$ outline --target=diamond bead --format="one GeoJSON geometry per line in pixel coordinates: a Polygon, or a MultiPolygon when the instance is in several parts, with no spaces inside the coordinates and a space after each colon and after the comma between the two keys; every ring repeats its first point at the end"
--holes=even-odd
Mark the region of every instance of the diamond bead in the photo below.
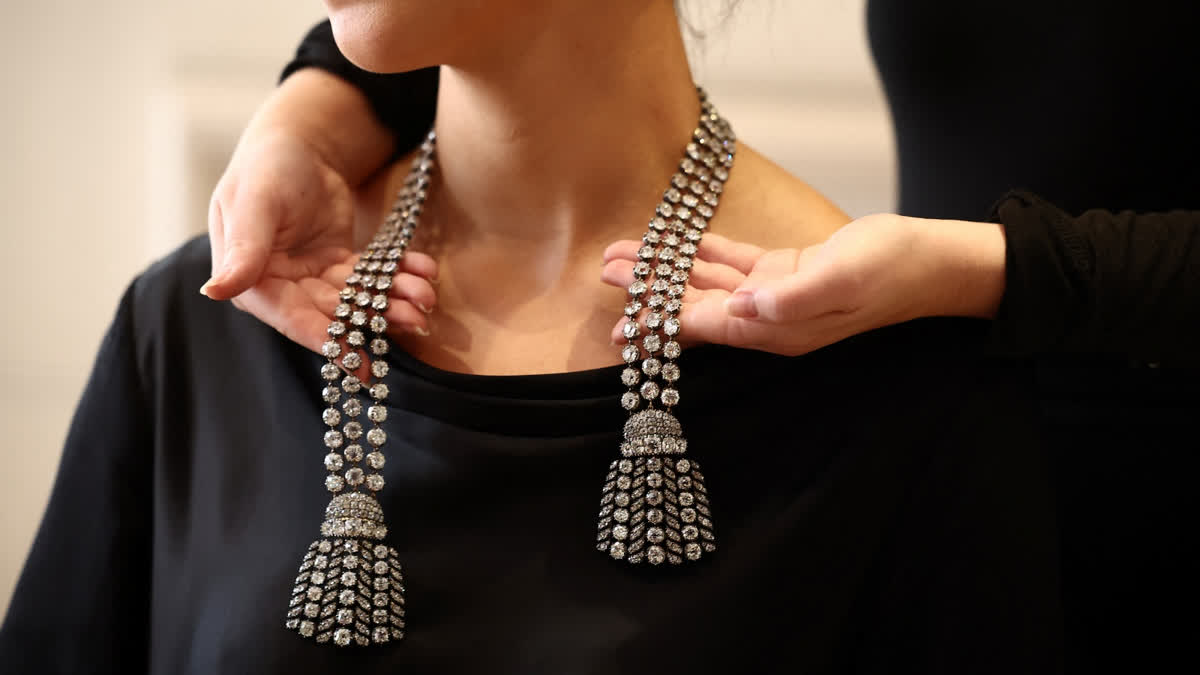
{"type": "Polygon", "coordinates": [[[355,375],[349,375],[342,379],[342,387],[344,391],[351,394],[356,393],[361,389],[361,382],[355,375]]]}
{"type": "Polygon", "coordinates": [[[372,353],[378,356],[382,356],[388,352],[390,348],[388,342],[381,338],[372,339],[371,346],[370,344],[372,353]]]}
{"type": "Polygon", "coordinates": [[[376,423],[383,423],[387,418],[387,407],[380,405],[373,405],[368,408],[368,419],[376,423]]]}
{"type": "Polygon", "coordinates": [[[365,337],[361,330],[352,330],[347,336],[347,344],[357,348],[363,346],[365,343],[365,337]]]}
{"type": "Polygon", "coordinates": [[[331,404],[336,403],[340,398],[341,392],[336,386],[327,386],[322,389],[322,397],[324,401],[331,404]]]}
{"type": "Polygon", "coordinates": [[[383,333],[387,330],[388,324],[384,317],[377,315],[370,318],[370,326],[371,330],[377,333],[383,333]]]}
{"type": "Polygon", "coordinates": [[[385,459],[383,454],[377,451],[373,451],[367,455],[367,461],[370,467],[377,470],[382,469],[385,464],[385,459]]]}
{"type": "Polygon", "coordinates": [[[345,414],[350,417],[356,417],[362,413],[362,403],[356,398],[351,398],[344,403],[342,409],[345,414]]]}
{"type": "Polygon", "coordinates": [[[673,382],[678,380],[680,376],[680,370],[677,364],[671,363],[663,364],[662,371],[662,378],[668,382],[673,382]]]}
{"type": "Polygon", "coordinates": [[[343,432],[348,439],[353,440],[358,439],[363,434],[363,428],[360,422],[352,421],[346,424],[343,428],[343,432]]]}
{"type": "Polygon", "coordinates": [[[355,486],[362,484],[364,477],[362,469],[357,467],[354,467],[345,472],[345,479],[348,484],[355,486]]]}
{"type": "Polygon", "coordinates": [[[350,323],[358,327],[364,326],[367,322],[367,314],[363,311],[353,311],[350,316],[350,323]]]}
{"type": "Polygon", "coordinates": [[[334,471],[340,471],[343,466],[343,460],[342,456],[336,453],[330,453],[326,455],[324,462],[327,470],[334,471]]]}
{"type": "Polygon", "coordinates": [[[343,437],[342,433],[336,430],[329,430],[324,435],[324,444],[331,449],[335,449],[339,447],[343,444],[343,437]]]}
{"type": "Polygon", "coordinates": [[[338,357],[341,353],[341,347],[336,341],[328,341],[322,344],[322,354],[327,358],[332,359],[338,357]]]}
{"type": "Polygon", "coordinates": [[[387,362],[380,360],[372,361],[371,368],[372,375],[377,378],[383,378],[389,373],[389,367],[387,362]]]}
{"type": "Polygon", "coordinates": [[[657,398],[660,391],[658,384],[652,381],[649,381],[642,384],[640,391],[643,397],[649,400],[657,398]]]}
{"type": "Polygon", "coordinates": [[[386,434],[381,428],[372,428],[367,434],[367,439],[370,444],[376,447],[383,445],[386,441],[386,434]]]}
{"type": "Polygon", "coordinates": [[[635,392],[625,392],[621,398],[621,406],[627,410],[633,410],[637,408],[640,403],[640,398],[635,392]]]}
{"type": "Polygon", "coordinates": [[[386,398],[389,392],[387,385],[382,383],[378,383],[371,387],[370,394],[375,400],[380,401],[386,398]]]}
{"type": "Polygon", "coordinates": [[[664,405],[673,406],[679,403],[680,397],[678,390],[673,388],[667,388],[662,391],[661,399],[664,405]]]}
{"type": "Polygon", "coordinates": [[[679,357],[681,353],[681,347],[679,343],[672,340],[664,344],[663,349],[664,356],[670,359],[674,359],[679,357]]]}
{"type": "Polygon", "coordinates": [[[640,333],[640,326],[636,320],[629,320],[623,325],[622,332],[625,338],[631,340],[637,338],[640,333]]]}
{"type": "Polygon", "coordinates": [[[623,384],[630,387],[637,384],[640,378],[640,376],[637,370],[633,368],[626,368],[622,371],[621,380],[623,384]]]}
{"type": "Polygon", "coordinates": [[[661,362],[655,358],[646,358],[642,364],[642,370],[649,376],[653,377],[659,373],[661,366],[661,362]]]}
{"type": "Polygon", "coordinates": [[[355,370],[362,366],[361,356],[356,352],[349,352],[342,358],[342,365],[349,370],[355,370]]]}
{"type": "Polygon", "coordinates": [[[646,350],[648,352],[653,353],[658,351],[661,347],[661,339],[658,335],[653,334],[645,336],[642,341],[642,345],[646,350]]]}
{"type": "Polygon", "coordinates": [[[354,462],[360,462],[363,458],[363,448],[357,444],[353,444],[348,446],[347,446],[343,452],[347,461],[354,462]]]}
{"type": "Polygon", "coordinates": [[[321,377],[327,381],[336,381],[341,375],[341,371],[335,364],[327,363],[321,367],[321,377]]]}
{"type": "Polygon", "coordinates": [[[384,478],[380,474],[372,473],[366,477],[366,484],[368,488],[373,491],[380,491],[384,486],[384,478]]]}
{"type": "Polygon", "coordinates": [[[339,422],[341,418],[340,412],[335,408],[328,408],[323,411],[322,418],[325,424],[329,426],[336,426],[339,422]]]}
{"type": "Polygon", "coordinates": [[[325,483],[326,488],[331,492],[338,492],[343,488],[344,482],[341,476],[337,475],[331,475],[326,478],[325,483]]]}
{"type": "Polygon", "coordinates": [[[622,348],[622,358],[627,363],[633,363],[637,361],[640,355],[640,351],[636,344],[629,344],[622,348]]]}
{"type": "Polygon", "coordinates": [[[674,317],[670,317],[663,322],[663,332],[669,336],[674,336],[678,334],[680,330],[680,323],[678,319],[674,317]]]}

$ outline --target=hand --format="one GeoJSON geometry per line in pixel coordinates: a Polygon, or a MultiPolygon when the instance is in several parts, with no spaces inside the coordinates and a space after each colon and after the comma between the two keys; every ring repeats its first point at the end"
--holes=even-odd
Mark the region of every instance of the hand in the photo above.
{"type": "MultiPolygon", "coordinates": [[[[802,249],[769,250],[706,233],[697,251],[681,311],[681,338],[690,343],[716,343],[792,356],[803,354],[862,332],[924,316],[993,316],[1003,291],[1004,243],[1003,230],[996,224],[926,220],[883,214],[861,218],[842,227],[823,243],[802,249]]],[[[632,268],[640,242],[620,241],[606,249],[603,281],[626,288],[633,280],[632,268]]],[[[613,341],[620,341],[624,318],[613,331],[613,341]]]]}
{"type": "MultiPolygon", "coordinates": [[[[291,340],[319,352],[346,277],[351,273],[357,254],[372,232],[355,232],[355,199],[352,182],[345,177],[351,170],[332,161],[341,149],[311,140],[304,130],[317,127],[282,106],[300,107],[301,96],[319,97],[330,86],[346,86],[327,75],[302,72],[292,76],[274,97],[281,99],[272,110],[270,102],[246,131],[211,198],[209,224],[214,276],[200,291],[214,300],[232,299],[234,305],[266,322],[291,340]]],[[[405,332],[428,334],[426,314],[437,300],[431,281],[436,279],[436,262],[428,256],[410,251],[405,255],[388,294],[393,301],[385,313],[392,336],[405,332]]],[[[332,100],[328,93],[320,100],[332,100]]],[[[358,180],[367,173],[359,170],[358,180]]]]}

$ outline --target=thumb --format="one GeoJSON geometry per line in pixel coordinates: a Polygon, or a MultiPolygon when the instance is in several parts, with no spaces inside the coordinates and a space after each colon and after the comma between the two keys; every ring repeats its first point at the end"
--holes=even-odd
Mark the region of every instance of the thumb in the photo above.
{"type": "Polygon", "coordinates": [[[215,300],[225,300],[236,296],[254,286],[259,280],[268,261],[277,227],[277,215],[262,196],[243,201],[238,207],[224,214],[222,260],[214,260],[215,275],[200,289],[203,294],[215,300]]]}
{"type": "Polygon", "coordinates": [[[745,283],[736,290],[726,302],[726,312],[734,317],[781,323],[811,319],[835,310],[837,304],[832,279],[815,269],[803,269],[781,279],[745,283]]]}

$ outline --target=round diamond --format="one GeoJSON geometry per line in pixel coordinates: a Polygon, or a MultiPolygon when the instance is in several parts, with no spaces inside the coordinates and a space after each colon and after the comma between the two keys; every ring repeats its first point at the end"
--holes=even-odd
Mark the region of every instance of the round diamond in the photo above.
{"type": "Polygon", "coordinates": [[[363,450],[361,446],[357,444],[353,444],[346,447],[344,451],[345,459],[351,462],[358,462],[362,460],[363,456],[363,450]]]}
{"type": "Polygon", "coordinates": [[[343,488],[344,482],[340,475],[331,475],[326,477],[325,484],[326,488],[331,492],[338,492],[343,488]]]}
{"type": "Polygon", "coordinates": [[[664,516],[662,511],[658,509],[648,509],[646,517],[647,521],[653,524],[656,524],[662,522],[664,516]]]}
{"type": "MultiPolygon", "coordinates": [[[[383,294],[378,294],[373,297],[371,305],[373,309],[379,312],[383,312],[388,308],[389,304],[387,296],[383,294]]],[[[384,277],[377,281],[376,286],[377,290],[388,290],[391,286],[391,278],[384,277]]]]}
{"type": "Polygon", "coordinates": [[[642,308],[642,303],[637,300],[633,300],[625,306],[624,313],[627,316],[631,317],[636,315],[642,308]]]}
{"type": "Polygon", "coordinates": [[[386,398],[389,392],[389,388],[382,382],[371,387],[370,394],[376,401],[381,401],[386,398]]]}
{"type": "Polygon", "coordinates": [[[372,473],[366,477],[366,486],[372,491],[380,491],[384,486],[384,479],[380,474],[372,473]]]}
{"type": "Polygon", "coordinates": [[[676,464],[676,470],[680,473],[686,473],[690,472],[691,468],[691,463],[686,459],[680,459],[676,464]]]}
{"type": "Polygon", "coordinates": [[[388,329],[388,324],[385,318],[377,314],[370,319],[370,329],[376,333],[383,333],[388,329]]]}
{"type": "Polygon", "coordinates": [[[629,286],[628,291],[631,296],[637,297],[646,292],[647,288],[647,284],[641,280],[637,280],[629,286]]]}
{"type": "Polygon", "coordinates": [[[635,392],[625,392],[621,398],[621,404],[624,409],[629,410],[634,410],[640,405],[640,397],[635,392]]]}
{"type": "Polygon", "coordinates": [[[333,381],[338,379],[341,375],[341,371],[335,364],[327,363],[321,367],[321,377],[328,381],[333,381]]]}
{"type": "Polygon", "coordinates": [[[332,337],[339,337],[345,334],[346,330],[345,324],[341,321],[336,321],[336,320],[329,324],[326,332],[332,337]]]}
{"type": "Polygon", "coordinates": [[[659,373],[661,366],[661,362],[655,358],[646,358],[642,364],[642,370],[648,375],[653,377],[659,373]]]}
{"type": "Polygon", "coordinates": [[[335,358],[341,354],[341,347],[336,341],[327,341],[322,346],[322,354],[327,358],[335,358]]]}
{"type": "Polygon", "coordinates": [[[356,593],[350,589],[344,589],[339,594],[339,602],[346,605],[353,604],[356,599],[356,593]]]}
{"type": "Polygon", "coordinates": [[[381,356],[389,352],[389,345],[386,340],[379,338],[372,339],[371,346],[372,354],[379,356],[381,356]]]}
{"type": "Polygon", "coordinates": [[[646,503],[652,506],[656,506],[662,503],[662,493],[656,490],[651,490],[646,493],[646,503]]]}
{"type": "Polygon", "coordinates": [[[351,421],[346,424],[343,429],[345,436],[350,439],[354,440],[361,437],[363,429],[362,424],[356,421],[351,421]]]}
{"type": "Polygon", "coordinates": [[[640,357],[640,349],[634,344],[627,344],[622,350],[622,358],[627,363],[633,363],[640,357]]]}
{"type": "Polygon", "coordinates": [[[354,466],[345,473],[345,478],[346,482],[353,486],[356,486],[362,484],[364,476],[362,469],[354,466]]]}
{"type": "Polygon", "coordinates": [[[691,508],[685,508],[680,510],[680,518],[683,522],[688,523],[695,522],[697,515],[695,509],[691,508]]]}
{"type": "Polygon", "coordinates": [[[371,363],[371,371],[373,376],[377,378],[383,378],[389,373],[389,367],[386,361],[377,360],[371,363]]]}
{"type": "Polygon", "coordinates": [[[684,539],[689,540],[694,540],[700,535],[697,527],[693,525],[687,525],[681,529],[681,533],[684,539]]]}
{"type": "Polygon", "coordinates": [[[661,474],[657,473],[652,473],[647,475],[646,479],[646,483],[648,487],[657,489],[661,487],[663,482],[663,478],[661,474]]]}
{"type": "Polygon", "coordinates": [[[340,398],[341,392],[336,386],[327,386],[322,389],[322,397],[324,401],[331,404],[336,403],[340,398]]]}
{"type": "Polygon", "coordinates": [[[347,343],[354,347],[362,347],[365,343],[365,335],[359,330],[352,330],[347,337],[347,343]]]}
{"type": "Polygon", "coordinates": [[[658,527],[650,527],[646,533],[646,540],[653,544],[661,543],[664,539],[664,533],[662,529],[658,527]]]}
{"type": "Polygon", "coordinates": [[[624,558],[626,550],[625,546],[622,542],[618,541],[611,544],[609,548],[609,555],[615,559],[624,558]]]}
{"type": "Polygon", "coordinates": [[[358,559],[353,556],[347,556],[342,562],[343,567],[347,569],[353,569],[357,568],[358,563],[358,559]]]}
{"type": "Polygon", "coordinates": [[[299,633],[303,636],[307,638],[313,636],[315,627],[312,621],[302,621],[299,626],[299,633]]]}
{"type": "Polygon", "coordinates": [[[372,422],[381,423],[387,419],[387,411],[386,407],[378,405],[370,406],[368,410],[368,417],[372,422]]]}
{"type": "Polygon", "coordinates": [[[652,381],[648,381],[641,386],[640,391],[643,397],[649,400],[656,398],[659,394],[659,388],[658,384],[652,381]]]}
{"type": "Polygon", "coordinates": [[[343,628],[339,628],[334,632],[333,639],[338,646],[346,646],[350,644],[352,635],[349,629],[343,628]]]}
{"type": "MultiPolygon", "coordinates": [[[[336,318],[344,319],[350,316],[352,309],[348,303],[340,303],[335,307],[334,314],[336,318]]],[[[343,289],[344,292],[350,289],[343,289]]]]}
{"type": "Polygon", "coordinates": [[[340,412],[334,408],[328,408],[323,411],[322,418],[326,425],[335,426],[340,422],[341,416],[340,412]]]}
{"type": "Polygon", "coordinates": [[[618,492],[614,500],[615,505],[623,508],[628,506],[630,501],[630,497],[628,493],[624,492],[618,492]]]}
{"type": "Polygon", "coordinates": [[[637,370],[633,368],[626,368],[622,371],[621,378],[622,383],[627,386],[633,386],[638,383],[640,376],[637,370]]]}
{"type": "Polygon", "coordinates": [[[304,613],[306,617],[314,618],[318,616],[320,609],[319,604],[310,602],[305,605],[304,609],[304,613]]]}
{"type": "Polygon", "coordinates": [[[677,480],[678,487],[682,490],[690,489],[692,486],[692,479],[687,476],[682,476],[677,480]]]}
{"type": "Polygon", "coordinates": [[[370,467],[377,470],[382,469],[385,464],[385,458],[383,454],[377,451],[374,451],[367,455],[367,461],[370,467]]]}
{"type": "Polygon", "coordinates": [[[388,564],[384,561],[380,560],[375,563],[373,567],[375,574],[380,575],[388,574],[389,568],[388,564]]]}
{"type": "Polygon", "coordinates": [[[312,583],[317,585],[321,585],[326,581],[326,577],[324,573],[319,571],[313,573],[311,579],[312,583]]]}
{"type": "Polygon", "coordinates": [[[646,351],[652,353],[657,352],[661,346],[661,338],[657,335],[652,334],[647,336],[643,339],[642,344],[646,351]]]}
{"type": "Polygon", "coordinates": [[[629,518],[629,514],[628,510],[624,509],[617,509],[614,511],[613,518],[619,523],[623,523],[627,522],[629,518]]]}
{"type": "Polygon", "coordinates": [[[329,553],[332,549],[331,543],[327,540],[322,540],[318,545],[318,550],[322,553],[329,553]]]}
{"type": "Polygon", "coordinates": [[[364,326],[367,322],[367,316],[366,312],[360,310],[351,312],[349,321],[352,324],[359,327],[364,326]]]}
{"type": "Polygon", "coordinates": [[[349,370],[355,370],[362,366],[362,357],[356,352],[348,352],[342,359],[342,365],[349,370]]]}
{"type": "Polygon", "coordinates": [[[673,336],[678,334],[680,329],[680,323],[678,319],[674,317],[670,317],[663,322],[663,332],[669,336],[673,336]]]}
{"type": "Polygon", "coordinates": [[[665,552],[660,546],[652,546],[647,550],[646,557],[649,562],[655,565],[661,564],[665,559],[665,552]]]}
{"type": "Polygon", "coordinates": [[[351,394],[356,393],[361,389],[361,382],[358,377],[351,375],[347,375],[342,381],[342,387],[344,391],[351,394]]]}
{"type": "Polygon", "coordinates": [[[701,548],[699,544],[695,542],[689,542],[685,547],[685,554],[688,559],[693,561],[698,560],[701,556],[701,548]]]}
{"type": "Polygon", "coordinates": [[[628,535],[628,530],[626,526],[622,525],[617,525],[613,527],[612,534],[613,538],[619,540],[623,540],[627,539],[628,535]]]}
{"type": "Polygon", "coordinates": [[[672,340],[664,344],[663,349],[664,356],[670,359],[674,359],[679,357],[681,353],[681,347],[679,343],[672,340]]]}
{"type": "Polygon", "coordinates": [[[381,428],[372,428],[367,434],[367,439],[370,444],[376,447],[383,445],[386,441],[386,434],[381,428]]]}
{"type": "Polygon", "coordinates": [[[356,585],[357,581],[357,577],[354,572],[348,572],[343,573],[340,578],[341,584],[344,586],[352,586],[356,585]]]}
{"type": "Polygon", "coordinates": [[[662,463],[660,459],[656,457],[654,457],[647,460],[646,465],[647,470],[654,472],[660,471],[662,468],[662,463]]]}
{"type": "Polygon", "coordinates": [[[632,483],[631,478],[627,475],[623,475],[618,477],[616,483],[616,487],[621,490],[628,490],[632,483]]]}
{"type": "Polygon", "coordinates": [[[661,399],[664,405],[673,406],[679,403],[680,398],[678,390],[671,388],[667,388],[662,391],[661,399]]]}
{"type": "Polygon", "coordinates": [[[385,558],[388,556],[389,552],[387,547],[383,545],[376,545],[373,551],[375,556],[378,558],[385,558]]]}
{"type": "Polygon", "coordinates": [[[355,417],[362,413],[362,405],[357,399],[353,398],[347,400],[342,407],[344,413],[350,417],[355,417]]]}
{"type": "Polygon", "coordinates": [[[314,586],[310,586],[307,591],[306,596],[309,600],[315,601],[320,599],[323,593],[321,588],[314,586]]]}
{"type": "Polygon", "coordinates": [[[622,332],[625,338],[631,340],[637,338],[640,333],[640,326],[636,320],[629,320],[623,325],[622,332]]]}
{"type": "Polygon", "coordinates": [[[324,442],[326,446],[332,449],[340,447],[343,443],[343,437],[340,431],[334,430],[329,430],[324,435],[324,442]]]}
{"type": "Polygon", "coordinates": [[[373,588],[377,591],[384,591],[388,589],[390,585],[389,579],[385,577],[376,577],[373,581],[373,588]]]}
{"type": "Polygon", "coordinates": [[[330,453],[326,455],[324,462],[327,469],[331,471],[339,471],[343,465],[343,460],[342,456],[336,453],[330,453]]]}
{"type": "Polygon", "coordinates": [[[669,382],[673,382],[678,380],[680,376],[680,371],[678,365],[671,363],[667,363],[662,368],[662,376],[665,381],[669,382]]]}
{"type": "Polygon", "coordinates": [[[633,462],[628,459],[623,459],[618,462],[618,468],[620,472],[625,473],[630,473],[633,469],[633,462]]]}

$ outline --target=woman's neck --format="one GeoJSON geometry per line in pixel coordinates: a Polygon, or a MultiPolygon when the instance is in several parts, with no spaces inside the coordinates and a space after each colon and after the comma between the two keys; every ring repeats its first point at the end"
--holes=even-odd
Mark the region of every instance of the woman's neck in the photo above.
{"type": "Polygon", "coordinates": [[[525,18],[521,27],[480,50],[464,49],[463,62],[443,66],[437,110],[438,175],[431,201],[432,210],[460,236],[501,246],[507,244],[565,252],[591,242],[639,236],[674,169],[700,110],[672,3],[658,0],[644,3],[615,3],[636,10],[618,11],[603,3],[551,3],[551,14],[525,18]]]}

